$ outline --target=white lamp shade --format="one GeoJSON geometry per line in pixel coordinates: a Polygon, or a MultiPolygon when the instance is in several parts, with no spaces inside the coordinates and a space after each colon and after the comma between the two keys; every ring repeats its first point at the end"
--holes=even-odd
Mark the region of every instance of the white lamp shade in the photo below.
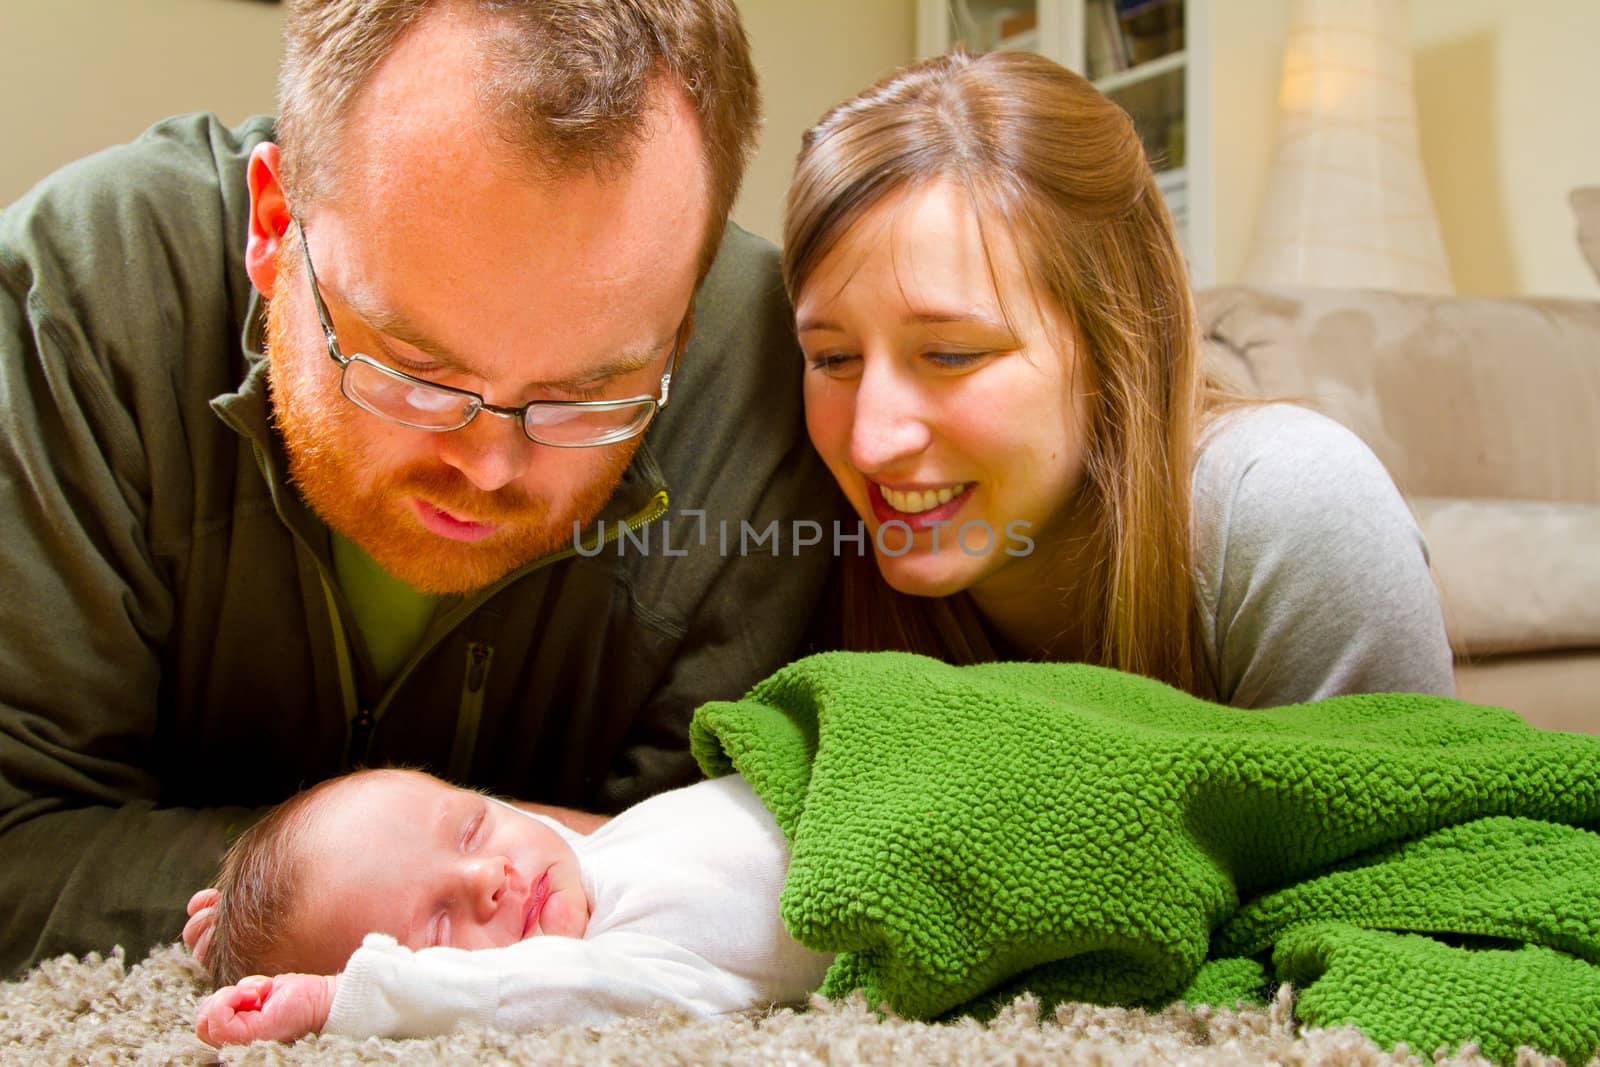
{"type": "Polygon", "coordinates": [[[1414,99],[1408,14],[1404,0],[1293,0],[1285,49],[1277,148],[1242,279],[1246,283],[1376,288],[1447,294],[1452,288],[1438,221],[1422,168],[1414,99]]]}

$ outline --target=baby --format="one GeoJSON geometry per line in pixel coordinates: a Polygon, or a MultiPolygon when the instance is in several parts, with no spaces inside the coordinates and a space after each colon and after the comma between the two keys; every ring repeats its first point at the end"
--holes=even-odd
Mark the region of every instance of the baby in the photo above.
{"type": "Polygon", "coordinates": [[[666,1003],[703,1015],[805,999],[820,983],[832,957],[805,948],[788,935],[778,915],[778,899],[788,860],[788,846],[766,808],[738,775],[714,779],[648,799],[584,837],[549,819],[415,771],[370,770],[333,779],[284,802],[238,839],[224,861],[207,959],[219,988],[198,1008],[197,1034],[213,1046],[262,1039],[290,1041],[312,1032],[356,1036],[431,1036],[467,1022],[513,1030],[563,1023],[596,1024],[666,1003]]]}

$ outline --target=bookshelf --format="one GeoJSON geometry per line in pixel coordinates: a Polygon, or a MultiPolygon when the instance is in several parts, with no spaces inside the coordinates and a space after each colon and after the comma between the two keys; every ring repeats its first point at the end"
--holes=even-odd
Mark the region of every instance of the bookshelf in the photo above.
{"type": "Polygon", "coordinates": [[[1037,51],[1083,74],[1132,115],[1171,213],[1196,287],[1212,284],[1215,271],[1215,231],[1212,152],[1210,0],[918,0],[917,27],[919,55],[940,54],[959,42],[974,52],[1013,49],[1037,51]]]}

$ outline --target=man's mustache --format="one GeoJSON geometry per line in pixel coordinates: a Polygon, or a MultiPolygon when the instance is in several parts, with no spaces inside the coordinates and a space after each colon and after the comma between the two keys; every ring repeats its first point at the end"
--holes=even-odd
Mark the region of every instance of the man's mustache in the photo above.
{"type": "Polygon", "coordinates": [[[507,487],[491,492],[479,490],[459,471],[447,465],[427,465],[414,464],[387,477],[392,493],[419,496],[437,508],[481,522],[494,523],[527,518],[530,513],[542,513],[547,509],[543,499],[518,488],[507,487]]]}

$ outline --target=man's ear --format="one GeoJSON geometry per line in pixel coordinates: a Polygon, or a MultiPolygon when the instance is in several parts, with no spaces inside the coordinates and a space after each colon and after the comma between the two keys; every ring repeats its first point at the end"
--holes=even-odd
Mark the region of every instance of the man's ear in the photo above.
{"type": "Polygon", "coordinates": [[[274,294],[277,278],[277,254],[292,221],[287,199],[280,181],[280,149],[274,142],[262,142],[253,149],[247,166],[247,178],[250,201],[249,225],[245,258],[246,270],[256,288],[266,297],[271,298],[274,294]]]}

